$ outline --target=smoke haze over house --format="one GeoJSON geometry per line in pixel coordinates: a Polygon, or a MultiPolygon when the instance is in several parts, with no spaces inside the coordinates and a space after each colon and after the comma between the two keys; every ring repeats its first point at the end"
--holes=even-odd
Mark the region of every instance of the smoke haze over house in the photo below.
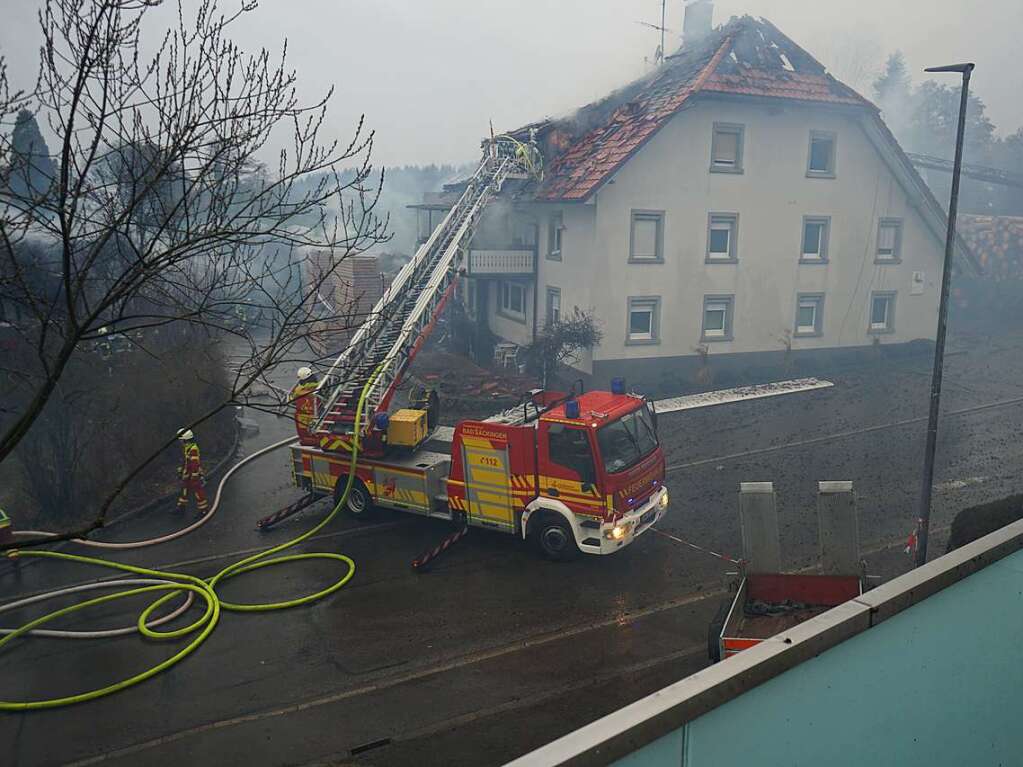
{"type": "MultiPolygon", "coordinates": [[[[644,74],[644,58],[652,60],[660,34],[636,22],[660,23],[659,0],[566,0],[556,3],[524,0],[513,7],[490,0],[336,0],[308,0],[299,5],[270,0],[240,20],[233,36],[243,47],[279,49],[284,36],[290,40],[289,59],[300,75],[301,96],[309,99],[335,87],[328,127],[344,138],[362,112],[378,135],[373,156],[377,164],[466,162],[476,158],[479,139],[488,132],[490,119],[500,131],[540,118],[565,114],[644,74]]],[[[870,84],[891,51],[902,49],[914,80],[923,80],[923,67],[969,59],[979,64],[973,86],[1002,135],[1023,126],[1023,75],[1014,58],[1018,30],[1023,27],[1023,4],[1016,0],[990,0],[980,13],[975,5],[936,0],[834,0],[822,5],[799,0],[717,0],[714,5],[715,25],[735,15],[765,16],[823,62],[835,75],[870,98],[870,84]]],[[[39,40],[35,2],[8,3],[0,40],[16,83],[31,85],[39,40]]],[[[678,47],[682,25],[683,0],[668,0],[668,54],[678,47]]]]}

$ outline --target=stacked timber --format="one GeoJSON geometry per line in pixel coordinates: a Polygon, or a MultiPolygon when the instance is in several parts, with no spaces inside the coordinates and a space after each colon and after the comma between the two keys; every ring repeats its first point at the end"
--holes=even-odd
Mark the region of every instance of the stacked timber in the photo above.
{"type": "Polygon", "coordinates": [[[961,215],[958,224],[958,232],[963,241],[970,247],[981,267],[982,273],[976,276],[959,275],[954,283],[953,294],[956,306],[966,315],[981,321],[995,320],[994,314],[1020,316],[1023,311],[1023,217],[961,215]]]}
{"type": "Polygon", "coordinates": [[[367,318],[382,294],[383,284],[376,255],[347,255],[338,261],[329,251],[313,251],[307,262],[308,280],[322,282],[315,312],[322,318],[313,323],[311,342],[318,352],[325,354],[335,353],[346,347],[357,329],[367,318]]]}
{"type": "Polygon", "coordinates": [[[965,215],[960,218],[959,233],[977,257],[986,278],[997,281],[1023,279],[1023,217],[965,215]]]}

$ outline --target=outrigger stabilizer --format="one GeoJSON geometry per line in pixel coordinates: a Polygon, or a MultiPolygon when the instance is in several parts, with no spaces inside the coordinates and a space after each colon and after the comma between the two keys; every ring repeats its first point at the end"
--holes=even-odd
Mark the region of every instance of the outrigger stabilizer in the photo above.
{"type": "Polygon", "coordinates": [[[467,534],[469,530],[468,526],[466,525],[443,538],[439,544],[421,554],[415,559],[411,563],[412,568],[417,572],[426,572],[435,560],[442,555],[467,534]]]}
{"type": "Polygon", "coordinates": [[[282,521],[298,513],[320,498],[321,497],[311,493],[304,496],[297,501],[257,521],[257,528],[262,531],[265,531],[282,521]]]}

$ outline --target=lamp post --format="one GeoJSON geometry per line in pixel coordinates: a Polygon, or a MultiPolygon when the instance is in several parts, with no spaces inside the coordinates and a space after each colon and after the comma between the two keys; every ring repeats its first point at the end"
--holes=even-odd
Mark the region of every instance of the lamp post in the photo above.
{"type": "Polygon", "coordinates": [[[970,75],[976,66],[972,63],[966,63],[929,68],[925,72],[956,72],[962,75],[962,85],[948,217],[948,221],[939,306],[935,353],[930,394],[930,404],[917,529],[916,566],[926,564],[930,520],[933,477],[946,335],[951,266],[955,247],[957,214],[970,75]]]}

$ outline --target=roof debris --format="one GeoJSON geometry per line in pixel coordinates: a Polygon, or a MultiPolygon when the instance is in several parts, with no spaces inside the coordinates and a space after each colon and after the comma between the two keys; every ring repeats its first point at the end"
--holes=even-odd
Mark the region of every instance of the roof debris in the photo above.
{"type": "Polygon", "coordinates": [[[731,20],[695,45],[668,57],[665,67],[580,110],[573,118],[547,121],[538,130],[548,160],[546,177],[534,194],[540,200],[585,200],[697,93],[735,94],[864,107],[877,111],[872,103],[828,74],[823,65],[767,21],[747,16],[731,20]]]}

